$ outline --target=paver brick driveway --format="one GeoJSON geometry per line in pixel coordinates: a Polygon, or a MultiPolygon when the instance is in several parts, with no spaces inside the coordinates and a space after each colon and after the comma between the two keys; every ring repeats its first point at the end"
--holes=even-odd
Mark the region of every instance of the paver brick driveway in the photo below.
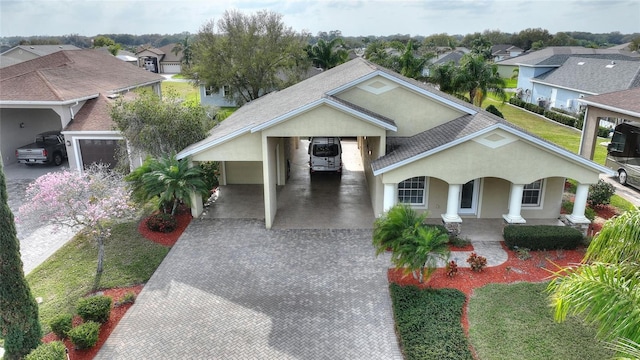
{"type": "Polygon", "coordinates": [[[395,336],[386,275],[388,257],[375,258],[370,229],[320,230],[265,230],[263,221],[236,219],[195,219],[150,280],[132,307],[100,351],[98,359],[383,359],[402,359],[395,336]]]}

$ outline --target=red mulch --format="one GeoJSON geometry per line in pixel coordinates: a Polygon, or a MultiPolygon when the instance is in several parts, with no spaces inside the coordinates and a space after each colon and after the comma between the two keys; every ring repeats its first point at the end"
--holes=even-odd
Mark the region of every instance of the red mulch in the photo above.
{"type": "Polygon", "coordinates": [[[192,220],[192,217],[188,209],[182,209],[176,213],[176,218],[178,226],[174,231],[167,233],[155,232],[150,230],[146,225],[147,218],[142,220],[139,225],[138,230],[144,237],[162,245],[170,247],[174,245],[177,240],[192,220]]]}
{"type": "Polygon", "coordinates": [[[449,250],[452,251],[474,251],[474,248],[472,244],[470,243],[464,246],[457,246],[450,244],[448,244],[449,250]]]}
{"type": "MultiPolygon", "coordinates": [[[[574,250],[531,251],[532,258],[527,260],[519,260],[514,251],[508,250],[502,242],[503,248],[507,251],[509,256],[507,262],[499,266],[486,268],[481,272],[474,272],[469,268],[458,267],[458,273],[453,277],[447,276],[444,268],[437,269],[428,281],[421,284],[410,275],[405,276],[399,269],[388,269],[388,281],[402,285],[413,285],[423,288],[455,288],[467,294],[467,302],[474,289],[490,283],[539,282],[548,280],[552,276],[551,272],[557,270],[558,266],[564,267],[580,263],[585,253],[585,247],[574,250]]],[[[463,309],[462,323],[464,330],[468,333],[467,305],[463,309]]]]}
{"type": "MultiPolygon", "coordinates": [[[[73,345],[68,338],[63,342],[69,351],[69,359],[74,360],[89,360],[94,358],[102,346],[121,319],[132,304],[123,304],[112,309],[109,320],[105,323],[101,325],[98,343],[90,349],[80,350],[75,350],[73,345]]],[[[188,208],[178,210],[176,217],[178,225],[176,229],[172,232],[166,233],[154,232],[148,229],[146,225],[146,218],[141,221],[138,228],[139,232],[146,238],[159,244],[170,247],[174,245],[177,240],[192,220],[192,217],[188,208]]],[[[133,287],[108,289],[101,291],[103,295],[110,296],[114,300],[114,304],[121,299],[123,295],[132,290],[137,296],[141,291],[144,285],[138,285],[133,287]]],[[[46,343],[60,339],[55,334],[49,333],[41,340],[46,343]]],[[[83,322],[79,316],[75,316],[73,320],[73,325],[76,326],[83,322]]]]}

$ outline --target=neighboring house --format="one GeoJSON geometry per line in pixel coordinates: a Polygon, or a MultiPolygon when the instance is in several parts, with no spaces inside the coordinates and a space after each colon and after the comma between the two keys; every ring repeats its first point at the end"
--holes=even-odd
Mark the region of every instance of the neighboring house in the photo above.
{"type": "Polygon", "coordinates": [[[161,95],[160,85],[163,77],[140,69],[125,63],[111,55],[98,50],[76,50],[74,51],[61,51],[0,69],[0,148],[4,165],[16,162],[14,150],[18,147],[31,142],[37,133],[52,130],[61,130],[65,136],[70,167],[81,169],[86,165],[96,161],[113,164],[116,142],[124,138],[117,132],[109,115],[108,103],[114,98],[123,95],[136,88],[149,87],[161,95]]]}
{"type": "MultiPolygon", "coordinates": [[[[271,229],[278,207],[277,186],[287,186],[287,165],[291,159],[291,150],[298,146],[301,138],[321,136],[357,138],[374,213],[379,216],[399,202],[407,203],[421,211],[428,211],[430,218],[441,219],[448,228],[458,231],[467,218],[498,218],[510,223],[524,223],[530,219],[557,219],[560,215],[565,178],[577,180],[577,192],[573,213],[565,217],[570,224],[582,227],[590,222],[584,215],[589,185],[597,183],[601,173],[615,175],[611,170],[528,133],[498,117],[470,104],[436,90],[431,86],[405,77],[362,59],[357,58],[285,89],[272,93],[246,104],[210,131],[209,137],[182,150],[177,156],[195,162],[220,161],[220,184],[262,184],[264,191],[265,226],[271,229]]],[[[192,211],[196,217],[202,213],[202,206],[193,206],[192,211]]]]}
{"type": "Polygon", "coordinates": [[[521,55],[525,51],[517,46],[506,44],[500,44],[498,45],[493,45],[491,49],[491,53],[495,62],[501,61],[521,55]]]}
{"type": "Polygon", "coordinates": [[[423,70],[422,73],[423,76],[426,77],[430,76],[430,69],[435,66],[446,64],[452,61],[457,67],[465,53],[458,51],[452,51],[446,53],[440,54],[435,58],[431,60],[423,70]]]}
{"type": "Polygon", "coordinates": [[[579,153],[586,158],[593,159],[597,141],[598,127],[602,119],[616,119],[616,124],[624,122],[640,122],[640,86],[632,89],[590,96],[577,100],[586,107],[585,118],[579,153]]]}
{"type": "Polygon", "coordinates": [[[138,59],[138,65],[148,71],[156,73],[177,74],[181,72],[182,50],[176,54],[172,51],[176,44],[172,43],[159,48],[148,48],[138,51],[135,55],[138,59]]]}
{"type": "Polygon", "coordinates": [[[42,56],[47,55],[63,50],[79,50],[79,48],[73,45],[19,45],[8,50],[0,54],[0,67],[10,66],[25,61],[34,59],[42,56]]]}
{"type": "MultiPolygon", "coordinates": [[[[527,66],[535,66],[539,64],[544,66],[553,64],[558,65],[558,59],[564,58],[559,56],[553,57],[557,55],[564,55],[565,60],[568,56],[587,55],[622,55],[634,57],[639,57],[640,55],[636,53],[632,53],[621,49],[612,48],[604,49],[596,49],[577,46],[556,46],[554,47],[549,47],[536,51],[524,53],[514,58],[511,58],[497,62],[498,70],[501,77],[508,78],[512,76],[514,69],[518,69],[522,63],[527,66]]],[[[536,73],[537,76],[542,73],[536,73]]],[[[524,89],[521,85],[519,87],[524,89]]]]}

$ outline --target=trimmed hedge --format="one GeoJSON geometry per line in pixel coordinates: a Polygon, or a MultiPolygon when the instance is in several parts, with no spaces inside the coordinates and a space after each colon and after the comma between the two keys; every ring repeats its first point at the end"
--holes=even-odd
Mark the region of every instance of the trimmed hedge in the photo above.
{"type": "Polygon", "coordinates": [[[527,248],[531,250],[573,249],[580,245],[583,240],[583,234],[578,230],[574,228],[565,226],[541,225],[509,225],[504,228],[503,235],[507,246],[511,249],[517,248],[527,248]]]}
{"type": "Polygon", "coordinates": [[[87,349],[95,346],[99,339],[100,325],[99,323],[92,321],[88,321],[75,327],[67,333],[71,341],[77,349],[87,349]]]}
{"type": "Polygon", "coordinates": [[[93,296],[86,298],[79,299],[76,308],[78,315],[85,321],[94,321],[100,323],[105,323],[109,318],[112,306],[112,298],[107,296],[100,295],[96,296],[93,296]]]}
{"type": "Polygon", "coordinates": [[[569,116],[554,112],[555,111],[544,111],[544,116],[559,123],[563,124],[568,126],[575,127],[576,121],[577,120],[575,117],[569,116]]]}
{"type": "Polygon", "coordinates": [[[472,360],[468,341],[465,335],[460,322],[462,311],[466,297],[461,291],[454,289],[420,289],[414,286],[402,286],[391,283],[390,290],[398,337],[406,360],[432,359],[447,360],[472,360]]]}
{"type": "Polygon", "coordinates": [[[66,347],[62,342],[58,341],[54,341],[49,343],[44,343],[40,345],[26,356],[24,360],[66,360],[66,347]]]}

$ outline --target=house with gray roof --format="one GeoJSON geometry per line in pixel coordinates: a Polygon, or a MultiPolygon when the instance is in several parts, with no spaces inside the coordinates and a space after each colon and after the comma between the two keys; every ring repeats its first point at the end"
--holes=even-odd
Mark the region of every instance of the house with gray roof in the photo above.
{"type": "Polygon", "coordinates": [[[159,48],[144,48],[134,54],[138,59],[138,65],[151,72],[165,74],[179,74],[181,71],[181,67],[183,55],[181,51],[174,53],[173,50],[177,44],[173,43],[172,44],[168,44],[159,48]]]}
{"type": "MultiPolygon", "coordinates": [[[[589,185],[597,183],[601,173],[613,175],[611,170],[535,136],[482,109],[439,91],[430,85],[412,80],[359,57],[282,90],[271,93],[246,104],[210,131],[207,138],[182,150],[177,157],[195,162],[219,161],[221,187],[250,186],[262,187],[265,227],[271,228],[279,208],[284,205],[278,201],[279,188],[288,186],[288,163],[305,164],[304,159],[294,158],[295,149],[306,146],[308,137],[347,137],[356,139],[373,212],[378,217],[398,203],[405,203],[420,211],[427,212],[430,219],[443,222],[453,232],[459,231],[466,219],[500,219],[507,223],[514,224],[537,220],[557,221],[560,216],[563,189],[566,177],[578,181],[575,205],[572,213],[563,218],[568,224],[584,226],[590,222],[584,215],[589,185]]],[[[204,211],[196,193],[192,215],[198,216],[204,211]]]]}
{"type": "Polygon", "coordinates": [[[0,54],[0,67],[10,66],[18,63],[54,53],[60,51],[78,50],[81,49],[73,45],[18,45],[0,54]]]}
{"type": "Polygon", "coordinates": [[[143,70],[100,50],[63,50],[0,69],[0,150],[4,164],[16,163],[14,150],[19,147],[32,142],[36,134],[46,131],[61,131],[65,137],[70,167],[80,169],[93,162],[113,163],[117,143],[124,139],[115,129],[114,124],[109,114],[109,103],[115,98],[124,95],[137,88],[148,87],[160,95],[160,84],[164,77],[143,70]]]}

